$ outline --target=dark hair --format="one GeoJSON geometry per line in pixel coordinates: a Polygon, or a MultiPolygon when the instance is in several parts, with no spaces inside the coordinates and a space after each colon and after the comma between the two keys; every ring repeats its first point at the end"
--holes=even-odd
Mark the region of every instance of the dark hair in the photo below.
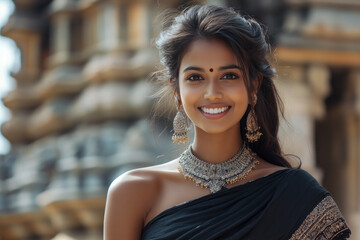
{"type": "MultiPolygon", "coordinates": [[[[170,22],[169,26],[162,31],[156,43],[159,50],[161,64],[165,67],[159,80],[163,82],[164,86],[159,91],[160,98],[157,104],[157,110],[164,103],[168,104],[175,101],[168,101],[168,97],[174,97],[174,91],[178,93],[179,89],[178,81],[179,67],[184,52],[189,44],[198,39],[216,39],[224,41],[233,50],[244,70],[244,74],[245,84],[249,93],[257,92],[257,103],[255,106],[255,110],[261,130],[263,134],[258,142],[253,143],[247,142],[248,146],[260,157],[269,162],[280,166],[291,167],[289,163],[282,155],[277,135],[279,126],[279,120],[278,109],[283,115],[283,108],[272,79],[275,73],[274,69],[270,65],[266,57],[270,50],[262,28],[258,22],[250,18],[245,18],[231,9],[215,6],[204,5],[206,6],[193,6],[183,11],[170,22]],[[255,89],[255,80],[259,81],[259,89],[255,89]],[[169,83],[169,78],[173,79],[172,83],[169,83]]],[[[242,127],[241,132],[242,137],[246,142],[246,119],[249,112],[250,105],[240,122],[242,127]]]]}

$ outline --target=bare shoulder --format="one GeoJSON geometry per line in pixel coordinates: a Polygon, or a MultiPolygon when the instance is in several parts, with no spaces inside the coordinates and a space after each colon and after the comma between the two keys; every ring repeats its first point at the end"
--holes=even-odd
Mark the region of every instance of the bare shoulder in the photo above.
{"type": "Polygon", "coordinates": [[[135,169],[126,172],[121,175],[114,180],[109,187],[108,196],[118,196],[122,198],[136,197],[140,195],[145,195],[150,196],[156,193],[161,184],[162,180],[162,175],[167,172],[171,171],[172,161],[163,164],[147,167],[135,169]]]}
{"type": "Polygon", "coordinates": [[[111,184],[109,188],[109,194],[114,195],[122,195],[123,197],[124,192],[128,193],[128,195],[132,193],[143,192],[140,190],[147,189],[155,185],[156,185],[156,173],[145,168],[141,168],[139,169],[135,169],[124,173],[115,179],[111,184]]]}
{"type": "Polygon", "coordinates": [[[105,210],[104,223],[104,239],[108,240],[115,239],[139,239],[145,219],[161,188],[162,176],[169,168],[169,163],[151,167],[135,169],[127,172],[121,175],[112,182],[108,191],[105,210]]]}
{"type": "Polygon", "coordinates": [[[108,191],[108,197],[131,198],[136,198],[140,196],[146,197],[146,200],[151,200],[152,195],[156,195],[157,192],[161,186],[162,179],[162,175],[169,170],[169,166],[170,162],[164,164],[148,167],[135,169],[128,171],[124,173],[115,179],[111,184],[108,191]]]}
{"type": "Polygon", "coordinates": [[[259,162],[258,166],[256,167],[257,173],[257,177],[262,177],[273,173],[280,170],[286,169],[286,167],[279,166],[268,162],[258,157],[257,158],[257,159],[259,162]]]}

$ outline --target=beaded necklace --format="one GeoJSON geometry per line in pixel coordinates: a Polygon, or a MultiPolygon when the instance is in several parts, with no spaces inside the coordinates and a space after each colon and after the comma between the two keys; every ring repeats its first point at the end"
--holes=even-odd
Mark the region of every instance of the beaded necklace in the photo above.
{"type": "Polygon", "coordinates": [[[233,184],[246,177],[255,167],[255,165],[260,162],[255,158],[256,154],[244,144],[242,148],[238,152],[238,153],[228,160],[217,164],[210,163],[199,159],[193,154],[190,146],[180,155],[178,171],[184,175],[185,179],[189,179],[193,181],[202,188],[210,188],[211,193],[215,193],[222,189],[227,184],[233,184]]]}

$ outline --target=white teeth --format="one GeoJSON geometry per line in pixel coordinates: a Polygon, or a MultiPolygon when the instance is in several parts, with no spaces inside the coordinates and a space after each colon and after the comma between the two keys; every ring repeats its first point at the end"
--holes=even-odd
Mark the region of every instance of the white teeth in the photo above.
{"type": "Polygon", "coordinates": [[[224,112],[229,109],[229,105],[228,107],[216,108],[210,108],[202,107],[201,110],[206,113],[212,114],[216,114],[224,112]]]}

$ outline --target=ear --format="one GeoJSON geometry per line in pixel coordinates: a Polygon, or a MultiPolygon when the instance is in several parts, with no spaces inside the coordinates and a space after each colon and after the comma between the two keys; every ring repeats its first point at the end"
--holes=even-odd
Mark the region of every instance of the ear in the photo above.
{"type": "Polygon", "coordinates": [[[177,106],[181,106],[182,104],[181,100],[179,87],[178,84],[174,83],[175,79],[171,77],[170,79],[169,77],[169,82],[173,91],[174,98],[177,106]]]}
{"type": "Polygon", "coordinates": [[[174,95],[174,98],[177,106],[181,106],[182,104],[180,94],[175,90],[173,91],[174,95]]]}
{"type": "Polygon", "coordinates": [[[253,81],[254,92],[256,95],[262,83],[263,77],[264,76],[260,73],[258,73],[258,75],[256,79],[254,80],[256,81],[253,81]]]}

